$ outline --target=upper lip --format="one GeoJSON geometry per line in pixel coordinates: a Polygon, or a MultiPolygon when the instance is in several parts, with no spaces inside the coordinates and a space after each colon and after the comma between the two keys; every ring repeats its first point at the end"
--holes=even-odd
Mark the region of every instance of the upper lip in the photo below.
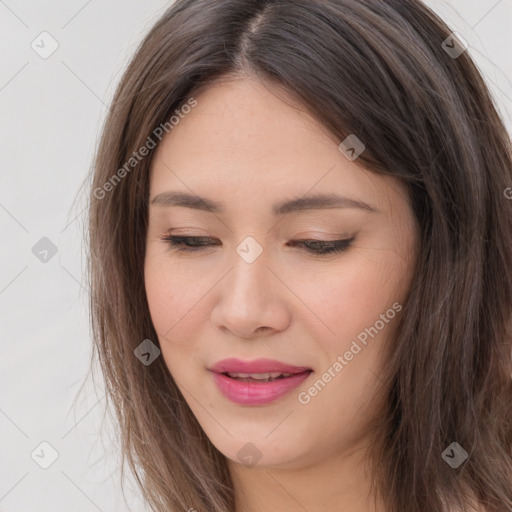
{"type": "Polygon", "coordinates": [[[310,367],[305,367],[292,365],[275,360],[262,358],[250,361],[245,361],[234,358],[229,358],[217,362],[211,367],[209,369],[217,373],[270,373],[274,372],[298,374],[307,371],[312,371],[310,367]]]}

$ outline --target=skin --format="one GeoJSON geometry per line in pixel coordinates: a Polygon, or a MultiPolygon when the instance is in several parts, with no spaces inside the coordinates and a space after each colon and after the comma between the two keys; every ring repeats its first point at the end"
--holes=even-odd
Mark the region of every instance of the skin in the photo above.
{"type": "Polygon", "coordinates": [[[216,214],[180,206],[150,205],[145,264],[146,292],[151,314],[166,365],[208,438],[227,459],[235,490],[237,512],[254,512],[269,509],[286,511],[385,511],[381,503],[368,500],[370,478],[363,463],[368,439],[365,428],[379,406],[378,380],[400,316],[398,313],[306,406],[297,400],[298,393],[309,388],[347,350],[360,332],[373,325],[396,302],[404,306],[411,286],[417,254],[417,227],[404,185],[394,179],[369,172],[340,152],[337,139],[280,89],[247,77],[211,86],[195,97],[198,103],[161,142],[151,166],[150,199],[165,191],[184,191],[225,203],[225,212],[216,214]],[[249,406],[235,404],[221,394],[207,368],[227,356],[248,360],[265,357],[312,368],[314,372],[300,387],[269,405],[249,406]],[[335,193],[371,204],[379,213],[353,208],[315,209],[274,217],[270,208],[275,202],[316,193],[335,193]],[[300,239],[335,240],[357,236],[347,251],[318,257],[301,247],[289,246],[290,241],[300,239]],[[161,239],[172,228],[173,234],[212,237],[221,243],[193,252],[178,252],[161,239]],[[235,250],[248,235],[256,239],[264,252],[250,265],[235,250]],[[261,457],[255,465],[244,465],[236,454],[248,442],[255,444],[261,457]]]}

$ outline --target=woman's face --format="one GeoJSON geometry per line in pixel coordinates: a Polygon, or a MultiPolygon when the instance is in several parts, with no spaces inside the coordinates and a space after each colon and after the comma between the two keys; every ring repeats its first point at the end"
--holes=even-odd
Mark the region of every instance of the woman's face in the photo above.
{"type": "Polygon", "coordinates": [[[256,80],[247,79],[211,86],[196,97],[197,105],[183,114],[159,146],[151,168],[149,220],[145,264],[145,283],[150,312],[166,365],[192,411],[212,443],[229,459],[243,464],[293,468],[331,457],[355,446],[376,409],[376,393],[387,350],[393,350],[393,336],[410,288],[416,259],[416,226],[404,187],[391,178],[369,173],[339,149],[339,143],[314,118],[282,101],[256,80]],[[251,382],[213,372],[213,368],[263,377],[262,372],[291,373],[295,375],[272,382],[251,382]],[[236,361],[233,367],[215,366],[230,357],[249,363],[265,357],[294,368],[275,366],[268,362],[249,368],[236,361]],[[178,203],[172,192],[201,197],[205,202],[178,203]],[[171,247],[165,236],[188,237],[189,251],[183,239],[172,239],[181,246],[171,247]],[[335,195],[348,199],[321,203],[320,196],[335,195]],[[340,250],[329,253],[327,241],[346,240],[330,246],[340,250]]]}

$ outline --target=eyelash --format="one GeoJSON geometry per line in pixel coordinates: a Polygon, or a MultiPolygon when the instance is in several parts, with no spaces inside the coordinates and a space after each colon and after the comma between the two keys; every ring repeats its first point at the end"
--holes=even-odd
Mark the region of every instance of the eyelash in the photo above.
{"type": "MultiPolygon", "coordinates": [[[[293,245],[298,245],[302,244],[306,246],[306,251],[318,256],[343,252],[347,250],[355,239],[355,236],[349,239],[324,241],[312,239],[306,240],[297,240],[293,241],[293,245]],[[310,248],[305,244],[310,244],[313,243],[313,247],[320,247],[320,250],[310,248]]],[[[195,252],[207,246],[207,244],[200,243],[198,246],[188,246],[184,243],[190,240],[211,240],[215,240],[214,238],[206,237],[182,236],[177,236],[169,235],[162,238],[163,241],[167,242],[171,249],[182,252],[195,252]]]]}

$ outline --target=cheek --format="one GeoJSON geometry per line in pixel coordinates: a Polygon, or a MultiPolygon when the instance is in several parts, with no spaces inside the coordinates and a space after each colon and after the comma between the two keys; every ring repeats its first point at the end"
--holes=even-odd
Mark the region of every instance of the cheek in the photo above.
{"type": "Polygon", "coordinates": [[[153,265],[150,260],[146,263],[145,272],[145,286],[147,299],[153,325],[164,349],[166,344],[180,345],[184,347],[190,347],[195,338],[195,332],[202,323],[201,316],[205,313],[201,300],[206,294],[208,287],[186,277],[176,269],[168,268],[168,265],[153,265]]]}
{"type": "Polygon", "coordinates": [[[349,319],[352,324],[358,319],[372,320],[373,316],[377,316],[390,306],[402,296],[403,280],[405,269],[396,266],[396,258],[391,258],[381,254],[380,260],[371,260],[367,258],[356,259],[341,270],[328,274],[323,281],[317,281],[313,284],[308,284],[310,290],[307,295],[315,297],[320,309],[330,318],[337,322],[349,319]]]}
{"type": "Polygon", "coordinates": [[[179,386],[181,382],[187,382],[188,377],[188,370],[195,360],[200,361],[201,357],[198,341],[201,337],[200,330],[201,326],[205,325],[204,310],[201,299],[206,292],[191,280],[179,277],[179,273],[173,272],[165,266],[165,271],[157,271],[154,267],[148,266],[146,271],[145,278],[146,293],[152,322],[157,334],[163,358],[168,369],[179,386]]]}
{"type": "MultiPolygon", "coordinates": [[[[408,283],[406,276],[408,270],[399,255],[389,250],[379,250],[372,256],[358,254],[341,268],[314,280],[303,282],[304,288],[299,292],[301,296],[308,297],[305,301],[315,316],[313,320],[318,326],[314,335],[315,339],[322,339],[325,351],[329,354],[329,359],[334,361],[337,355],[350,349],[352,342],[360,335],[362,339],[373,340],[367,331],[378,322],[377,327],[379,334],[374,340],[380,343],[372,343],[375,349],[369,350],[369,344],[357,359],[361,362],[369,362],[380,355],[378,349],[387,339],[393,335],[393,331],[398,322],[399,315],[392,307],[394,303],[404,304],[408,283]],[[381,320],[384,313],[386,321],[381,320]]],[[[374,329],[369,332],[375,333],[374,329]]]]}

